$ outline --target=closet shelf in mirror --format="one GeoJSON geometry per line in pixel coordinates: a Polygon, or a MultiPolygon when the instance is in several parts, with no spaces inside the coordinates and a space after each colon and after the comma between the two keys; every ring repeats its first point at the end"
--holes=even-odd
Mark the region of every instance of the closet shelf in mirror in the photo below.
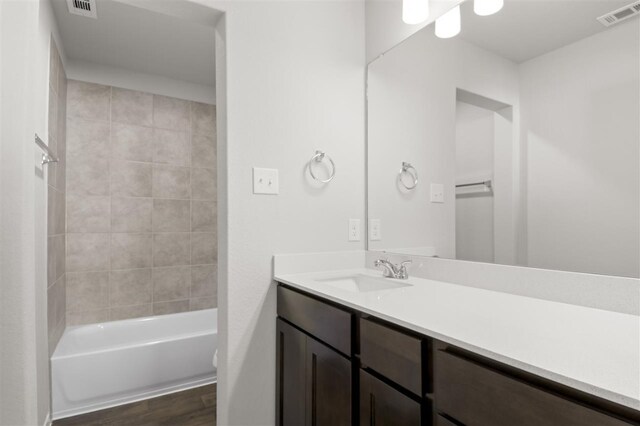
{"type": "Polygon", "coordinates": [[[455,186],[456,190],[456,195],[461,195],[481,193],[492,193],[493,191],[492,180],[486,180],[486,181],[458,184],[455,186]]]}
{"type": "Polygon", "coordinates": [[[492,188],[492,181],[490,180],[487,181],[471,183],[460,184],[456,185],[456,188],[459,188],[477,186],[482,185],[490,189],[492,188]]]}

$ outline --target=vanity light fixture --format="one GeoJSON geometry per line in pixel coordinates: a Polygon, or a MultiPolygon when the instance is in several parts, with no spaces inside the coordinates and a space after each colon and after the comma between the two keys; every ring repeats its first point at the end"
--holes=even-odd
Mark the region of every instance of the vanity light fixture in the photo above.
{"type": "Polygon", "coordinates": [[[437,19],[435,25],[435,35],[440,38],[450,38],[455,36],[460,33],[461,28],[460,5],[458,5],[446,13],[437,19]]]}
{"type": "Polygon", "coordinates": [[[410,25],[419,24],[427,20],[429,15],[429,0],[403,0],[402,18],[405,23],[410,25]]]}
{"type": "Polygon", "coordinates": [[[504,5],[504,0],[474,0],[474,11],[476,15],[483,16],[488,16],[496,13],[502,9],[504,5]]]}

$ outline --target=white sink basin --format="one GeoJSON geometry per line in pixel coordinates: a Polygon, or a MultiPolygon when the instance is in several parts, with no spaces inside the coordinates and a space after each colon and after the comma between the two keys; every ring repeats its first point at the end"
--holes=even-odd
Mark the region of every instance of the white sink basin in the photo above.
{"type": "Polygon", "coordinates": [[[322,279],[316,279],[317,282],[348,291],[355,292],[369,292],[394,289],[411,286],[411,284],[385,278],[377,278],[358,274],[347,276],[326,278],[322,279]]]}

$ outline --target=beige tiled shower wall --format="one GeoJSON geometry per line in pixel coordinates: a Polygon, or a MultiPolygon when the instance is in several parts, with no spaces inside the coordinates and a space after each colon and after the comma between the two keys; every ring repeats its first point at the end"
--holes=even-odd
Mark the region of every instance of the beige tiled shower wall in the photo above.
{"type": "Polygon", "coordinates": [[[65,301],[66,297],[65,272],[65,187],[66,103],[67,81],[66,74],[53,38],[51,38],[50,54],[48,124],[48,146],[59,159],[59,163],[50,163],[44,167],[47,173],[48,191],[48,201],[47,236],[48,245],[47,254],[47,294],[49,354],[53,352],[65,328],[65,301]]]}
{"type": "Polygon", "coordinates": [[[217,307],[217,266],[216,135],[215,106],[91,83],[68,80],[67,151],[67,242],[66,319],[68,325],[91,323],[217,307]]]}

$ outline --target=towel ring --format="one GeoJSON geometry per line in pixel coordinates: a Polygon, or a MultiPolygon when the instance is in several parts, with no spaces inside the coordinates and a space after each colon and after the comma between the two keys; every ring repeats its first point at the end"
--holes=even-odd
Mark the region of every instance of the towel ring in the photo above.
{"type": "Polygon", "coordinates": [[[399,173],[398,178],[401,184],[408,190],[412,190],[416,188],[418,184],[418,175],[416,170],[411,164],[407,162],[403,162],[401,171],[399,173]],[[408,185],[404,182],[403,177],[404,174],[408,174],[413,179],[413,185],[408,185]]]}
{"type": "Polygon", "coordinates": [[[322,151],[316,150],[315,154],[310,160],[308,164],[309,173],[313,179],[319,182],[323,183],[327,183],[331,181],[335,177],[336,171],[336,167],[334,161],[327,155],[322,151]],[[321,163],[325,158],[328,160],[331,166],[331,170],[330,176],[326,179],[321,179],[316,176],[313,171],[313,167],[312,167],[314,163],[321,163]]]}

